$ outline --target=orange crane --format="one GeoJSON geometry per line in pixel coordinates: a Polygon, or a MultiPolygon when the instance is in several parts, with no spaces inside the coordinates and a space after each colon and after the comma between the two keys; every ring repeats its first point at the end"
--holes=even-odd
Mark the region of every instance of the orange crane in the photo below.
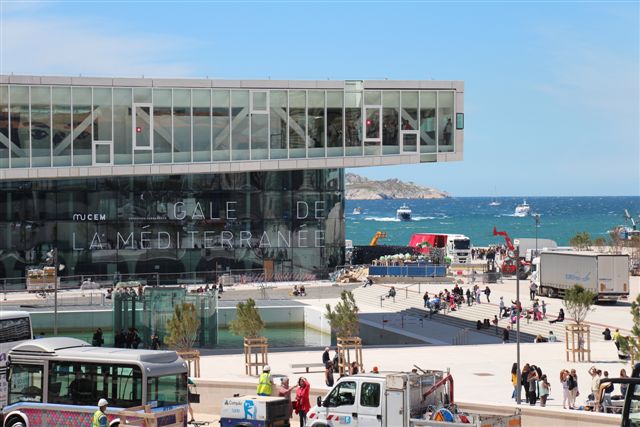
{"type": "MultiPolygon", "coordinates": [[[[505,240],[506,245],[508,249],[507,256],[504,261],[500,269],[503,274],[516,274],[517,266],[516,268],[517,262],[515,258],[515,248],[507,232],[505,231],[497,231],[496,227],[494,227],[493,232],[493,236],[503,236],[505,240]]],[[[527,278],[530,268],[530,264],[524,261],[521,261],[520,264],[522,271],[523,278],[527,278]]]]}
{"type": "Polygon", "coordinates": [[[377,243],[379,239],[383,239],[387,237],[387,232],[377,231],[373,237],[370,242],[370,246],[377,246],[377,243]]]}

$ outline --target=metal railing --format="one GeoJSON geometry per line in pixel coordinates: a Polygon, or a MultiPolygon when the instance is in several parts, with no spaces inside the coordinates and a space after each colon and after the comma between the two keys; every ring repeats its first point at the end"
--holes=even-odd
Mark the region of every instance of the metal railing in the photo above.
{"type": "Polygon", "coordinates": [[[456,333],[456,334],[452,339],[452,344],[455,345],[464,345],[468,344],[469,329],[468,328],[464,328],[456,333]]]}

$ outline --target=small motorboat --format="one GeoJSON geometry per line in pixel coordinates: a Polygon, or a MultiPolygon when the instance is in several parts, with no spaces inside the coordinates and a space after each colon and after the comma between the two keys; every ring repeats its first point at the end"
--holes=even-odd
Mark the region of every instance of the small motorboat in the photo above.
{"type": "Polygon", "coordinates": [[[500,206],[501,204],[502,203],[494,199],[489,203],[489,206],[495,207],[496,206],[500,206]]]}
{"type": "Polygon", "coordinates": [[[529,215],[530,213],[530,205],[527,204],[526,200],[523,200],[523,203],[516,206],[514,213],[514,216],[519,217],[525,217],[529,215]]]}
{"type": "Polygon", "coordinates": [[[401,221],[411,221],[411,216],[412,212],[409,206],[405,204],[404,204],[399,208],[397,209],[396,214],[397,219],[401,221]]]}
{"type": "Polygon", "coordinates": [[[352,213],[354,215],[358,215],[362,214],[362,208],[360,207],[355,207],[352,213]]]}

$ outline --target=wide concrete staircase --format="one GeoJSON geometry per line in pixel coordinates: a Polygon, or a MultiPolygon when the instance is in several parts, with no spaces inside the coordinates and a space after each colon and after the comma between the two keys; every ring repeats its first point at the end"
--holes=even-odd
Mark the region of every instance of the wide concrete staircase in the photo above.
{"type": "MultiPolygon", "coordinates": [[[[353,292],[361,312],[394,312],[416,317],[428,317],[429,313],[423,306],[422,294],[419,293],[417,285],[406,288],[398,286],[395,300],[381,298],[388,293],[389,286],[377,284],[366,288],[361,287],[356,288],[353,292]]],[[[432,320],[444,324],[468,329],[477,332],[495,335],[495,328],[476,330],[476,320],[493,319],[498,313],[499,308],[497,303],[486,303],[483,295],[481,304],[475,304],[469,308],[465,303],[460,310],[449,311],[445,314],[434,314],[432,320]]],[[[520,320],[520,332],[521,342],[533,342],[536,336],[549,337],[549,331],[553,331],[559,341],[565,341],[565,328],[564,324],[570,322],[569,318],[563,323],[552,324],[547,321],[555,318],[555,312],[551,317],[547,311],[547,319],[540,321],[531,320],[528,324],[525,318],[520,320]]],[[[603,337],[602,333],[607,326],[588,322],[584,322],[590,325],[591,341],[602,341],[603,337]]],[[[500,319],[498,324],[500,331],[510,325],[509,319],[500,319]]],[[[515,325],[511,325],[510,341],[515,341],[515,325]]],[[[560,306],[559,300],[553,300],[558,302],[555,306],[560,306]]],[[[526,309],[529,301],[525,301],[526,309]]]]}

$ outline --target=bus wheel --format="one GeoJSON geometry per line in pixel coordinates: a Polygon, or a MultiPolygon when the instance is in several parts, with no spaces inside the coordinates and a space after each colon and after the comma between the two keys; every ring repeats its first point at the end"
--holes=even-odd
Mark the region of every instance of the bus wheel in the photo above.
{"type": "Polygon", "coordinates": [[[9,419],[5,425],[7,426],[5,427],[26,427],[26,423],[25,422],[22,418],[18,417],[13,417],[9,419]]]}

